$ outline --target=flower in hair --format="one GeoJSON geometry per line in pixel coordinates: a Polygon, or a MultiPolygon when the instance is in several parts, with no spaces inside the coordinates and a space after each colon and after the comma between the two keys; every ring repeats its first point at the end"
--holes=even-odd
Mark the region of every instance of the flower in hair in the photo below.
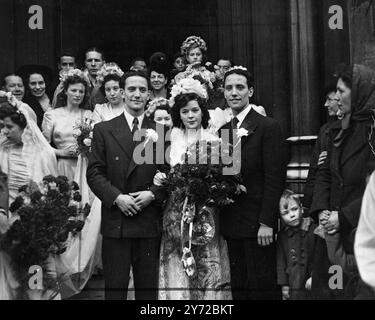
{"type": "Polygon", "coordinates": [[[115,63],[114,62],[110,62],[103,65],[101,69],[98,71],[96,80],[101,83],[104,81],[104,77],[110,74],[115,74],[121,77],[125,74],[124,73],[120,67],[115,63]]]}
{"type": "Polygon", "coordinates": [[[71,69],[69,70],[60,72],[60,81],[64,83],[65,82],[69,79],[73,78],[74,77],[78,77],[82,79],[89,85],[90,85],[90,83],[89,79],[85,73],[79,69],[71,69]]]}
{"type": "Polygon", "coordinates": [[[195,36],[189,36],[183,43],[181,47],[181,53],[185,55],[187,54],[190,48],[194,45],[195,45],[203,51],[207,51],[207,47],[206,43],[201,37],[195,36]]]}
{"type": "Polygon", "coordinates": [[[207,100],[208,96],[207,91],[200,81],[192,78],[186,78],[181,80],[176,84],[172,87],[171,94],[171,98],[169,99],[169,103],[170,107],[173,107],[175,103],[175,97],[179,95],[179,94],[194,93],[198,95],[200,97],[207,100]]]}
{"type": "Polygon", "coordinates": [[[162,97],[159,97],[152,100],[148,103],[148,106],[146,112],[146,116],[148,117],[154,112],[157,107],[164,105],[168,105],[168,101],[167,99],[162,97]]]}
{"type": "Polygon", "coordinates": [[[241,66],[234,66],[232,67],[225,72],[227,73],[231,71],[236,70],[248,71],[249,70],[245,67],[241,66]]]}
{"type": "Polygon", "coordinates": [[[12,93],[13,92],[7,92],[0,90],[0,97],[6,97],[9,104],[10,104],[18,109],[19,105],[19,101],[17,99],[12,93]]]}

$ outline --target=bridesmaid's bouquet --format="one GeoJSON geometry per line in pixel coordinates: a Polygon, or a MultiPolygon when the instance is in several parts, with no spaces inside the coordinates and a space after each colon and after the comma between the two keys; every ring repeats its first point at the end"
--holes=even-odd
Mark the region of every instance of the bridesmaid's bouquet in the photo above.
{"type": "Polygon", "coordinates": [[[73,136],[74,136],[76,140],[76,144],[77,154],[80,155],[87,156],[91,151],[91,147],[93,135],[93,128],[94,124],[92,119],[87,117],[83,119],[78,121],[74,127],[74,129],[73,136]]]}
{"type": "Polygon", "coordinates": [[[30,267],[35,266],[42,268],[43,274],[43,289],[58,292],[58,284],[54,256],[61,254],[66,250],[68,238],[77,236],[83,227],[85,219],[89,213],[90,207],[86,204],[83,208],[81,204],[81,197],[78,185],[73,181],[68,181],[67,177],[63,176],[55,177],[50,175],[45,177],[39,185],[33,182],[20,188],[19,195],[10,206],[10,211],[16,219],[0,242],[0,249],[6,252],[11,259],[13,267],[22,288],[27,291],[30,274],[30,267]]]}

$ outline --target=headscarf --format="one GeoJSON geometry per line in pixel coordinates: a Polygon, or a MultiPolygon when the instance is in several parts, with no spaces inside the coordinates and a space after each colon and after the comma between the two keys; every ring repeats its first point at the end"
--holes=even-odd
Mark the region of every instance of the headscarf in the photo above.
{"type": "Polygon", "coordinates": [[[361,122],[371,120],[375,115],[375,71],[368,67],[363,65],[353,65],[353,76],[351,93],[352,113],[351,117],[352,121],[361,122]]]}

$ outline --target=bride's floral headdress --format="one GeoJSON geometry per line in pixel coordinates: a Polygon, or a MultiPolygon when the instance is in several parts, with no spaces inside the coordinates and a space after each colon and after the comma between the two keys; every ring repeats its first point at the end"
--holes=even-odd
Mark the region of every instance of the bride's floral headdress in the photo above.
{"type": "Polygon", "coordinates": [[[70,70],[63,72],[60,73],[60,81],[64,83],[69,79],[73,78],[74,77],[78,77],[84,80],[87,84],[89,87],[90,83],[89,79],[87,76],[85,72],[84,72],[79,69],[70,69],[70,70]]]}
{"type": "Polygon", "coordinates": [[[97,76],[96,80],[101,83],[104,81],[104,77],[108,75],[109,74],[115,74],[121,77],[125,74],[124,73],[120,67],[115,63],[114,62],[110,62],[103,65],[101,69],[97,72],[97,76]]]}
{"type": "Polygon", "coordinates": [[[183,43],[181,47],[181,53],[185,55],[187,54],[190,48],[194,45],[195,45],[203,51],[207,51],[207,47],[206,43],[201,37],[195,36],[189,36],[183,43]]]}
{"type": "Polygon", "coordinates": [[[179,94],[194,93],[198,95],[200,97],[207,100],[208,96],[207,91],[200,81],[192,78],[186,78],[181,80],[176,84],[172,87],[171,93],[171,97],[169,100],[169,107],[173,107],[175,103],[175,97],[179,95],[179,94]]]}
{"type": "Polygon", "coordinates": [[[18,101],[14,95],[13,96],[12,92],[7,92],[0,90],[0,97],[4,97],[7,98],[8,103],[15,107],[17,107],[17,101],[18,101]]]}

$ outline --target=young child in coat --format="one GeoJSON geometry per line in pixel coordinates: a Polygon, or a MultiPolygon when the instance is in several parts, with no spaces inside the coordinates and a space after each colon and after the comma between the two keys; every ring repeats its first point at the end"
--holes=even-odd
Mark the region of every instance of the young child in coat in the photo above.
{"type": "Polygon", "coordinates": [[[311,285],[311,269],[314,251],[315,238],[314,233],[316,226],[310,218],[303,218],[303,208],[299,196],[290,190],[285,190],[281,197],[279,205],[282,227],[277,239],[277,273],[278,283],[282,288],[282,294],[283,300],[300,300],[309,299],[309,292],[311,285]]]}

